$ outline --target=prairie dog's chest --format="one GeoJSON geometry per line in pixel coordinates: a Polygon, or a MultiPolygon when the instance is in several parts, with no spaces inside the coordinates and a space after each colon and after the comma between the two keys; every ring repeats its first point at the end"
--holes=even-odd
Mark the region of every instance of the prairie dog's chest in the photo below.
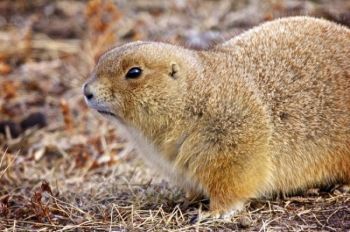
{"type": "Polygon", "coordinates": [[[118,127],[120,130],[120,132],[127,136],[127,138],[133,145],[137,152],[145,161],[150,167],[156,168],[156,171],[165,176],[172,181],[177,185],[185,189],[189,188],[194,189],[201,191],[202,187],[195,181],[193,180],[187,175],[185,170],[182,170],[175,166],[175,164],[170,161],[166,158],[165,154],[160,153],[156,147],[145,138],[141,132],[134,128],[123,125],[118,123],[118,127]]]}
{"type": "Polygon", "coordinates": [[[143,158],[148,165],[155,168],[163,174],[172,179],[181,179],[180,177],[181,175],[171,163],[171,162],[165,159],[164,155],[160,153],[156,147],[150,142],[147,139],[141,132],[134,128],[118,123],[118,127],[123,135],[124,134],[134,147],[139,155],[143,158]]]}

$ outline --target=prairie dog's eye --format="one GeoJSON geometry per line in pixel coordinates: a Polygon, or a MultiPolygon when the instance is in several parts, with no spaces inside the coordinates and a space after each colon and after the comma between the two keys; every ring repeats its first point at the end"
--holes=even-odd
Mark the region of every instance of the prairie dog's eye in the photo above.
{"type": "Polygon", "coordinates": [[[128,71],[126,75],[126,79],[133,79],[137,78],[141,76],[142,70],[138,67],[134,67],[132,68],[128,71]]]}

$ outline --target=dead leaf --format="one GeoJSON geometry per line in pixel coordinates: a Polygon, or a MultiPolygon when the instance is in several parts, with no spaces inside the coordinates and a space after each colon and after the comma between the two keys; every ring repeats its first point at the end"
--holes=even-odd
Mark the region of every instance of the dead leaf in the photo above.
{"type": "Polygon", "coordinates": [[[17,92],[18,84],[17,84],[13,81],[10,80],[8,81],[3,82],[2,87],[3,92],[5,100],[6,99],[11,99],[17,96],[17,92]]]}
{"type": "Polygon", "coordinates": [[[53,195],[51,188],[49,184],[45,179],[44,181],[42,181],[41,189],[43,192],[47,192],[51,194],[50,195],[54,196],[53,195]]]}
{"type": "Polygon", "coordinates": [[[0,62],[0,75],[5,75],[9,74],[12,70],[11,66],[7,64],[4,62],[0,62]]]}
{"type": "Polygon", "coordinates": [[[73,121],[70,109],[68,104],[66,100],[62,99],[60,102],[61,111],[63,115],[65,125],[65,129],[69,131],[72,130],[73,126],[73,121]]]}

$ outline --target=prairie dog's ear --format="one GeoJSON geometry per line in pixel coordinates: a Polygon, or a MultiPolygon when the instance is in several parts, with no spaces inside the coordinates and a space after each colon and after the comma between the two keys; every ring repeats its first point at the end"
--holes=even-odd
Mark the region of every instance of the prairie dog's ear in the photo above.
{"type": "Polygon", "coordinates": [[[179,70],[179,66],[175,63],[171,63],[170,67],[170,71],[169,74],[171,78],[176,79],[179,77],[178,74],[179,70]]]}

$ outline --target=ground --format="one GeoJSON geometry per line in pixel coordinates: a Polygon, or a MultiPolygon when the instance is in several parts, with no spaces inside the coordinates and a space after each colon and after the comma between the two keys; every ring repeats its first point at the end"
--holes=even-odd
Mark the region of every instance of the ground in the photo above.
{"type": "Polygon", "coordinates": [[[294,15],[309,15],[326,18],[344,25],[350,26],[350,1],[311,1],[273,0],[206,1],[194,0],[167,1],[155,0],[116,1],[100,0],[84,1],[16,0],[1,0],[0,5],[0,231],[26,231],[30,230],[51,231],[109,231],[227,231],[236,230],[259,231],[350,231],[350,201],[349,186],[331,186],[326,189],[311,189],[298,195],[262,200],[253,199],[244,210],[229,222],[220,220],[196,221],[196,216],[208,208],[208,200],[187,202],[182,191],[165,180],[154,171],[146,167],[130,145],[112,125],[86,107],[81,90],[81,86],[101,53],[112,46],[136,40],[151,40],[168,42],[198,49],[205,49],[265,21],[280,17],[294,15]]]}

